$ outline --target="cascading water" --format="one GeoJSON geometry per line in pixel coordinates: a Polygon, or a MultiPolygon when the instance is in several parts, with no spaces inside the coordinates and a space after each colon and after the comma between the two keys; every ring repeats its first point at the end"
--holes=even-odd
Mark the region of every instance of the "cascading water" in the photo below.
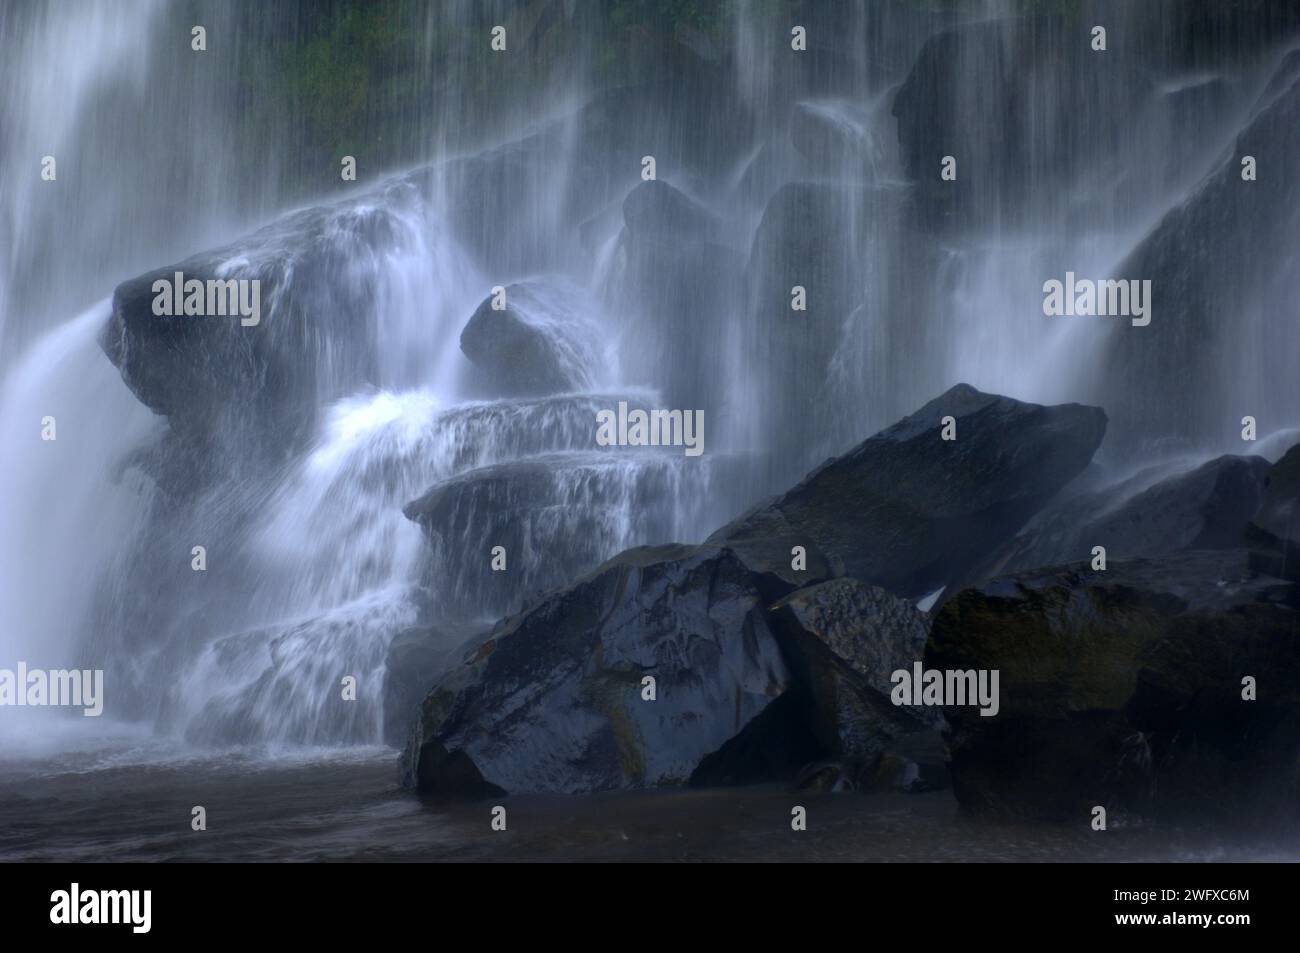
{"type": "MultiPolygon", "coordinates": [[[[8,501],[0,510],[0,578],[5,582],[0,607],[0,631],[4,632],[6,668],[22,660],[34,667],[56,669],[85,666],[87,652],[98,658],[104,647],[79,634],[92,632],[97,586],[121,583],[119,554],[130,545],[148,506],[148,486],[127,469],[127,453],[157,431],[158,421],[136,402],[112,368],[105,366],[95,338],[108,313],[107,302],[101,302],[45,338],[9,372],[0,391],[0,437],[8,447],[28,447],[28,451],[5,468],[4,489],[8,501]],[[41,440],[42,421],[53,427],[51,440],[41,440]]],[[[0,738],[15,745],[39,723],[30,710],[14,709],[0,727],[0,738]]]]}
{"type": "MultiPolygon", "coordinates": [[[[1065,274],[1114,275],[1170,210],[1190,199],[1253,118],[1282,52],[1251,36],[1253,55],[1228,67],[1168,59],[1137,70],[1117,47],[1106,71],[1087,59],[1008,53],[1051,48],[1071,22],[1036,34],[1013,5],[838,4],[805,13],[815,68],[791,54],[789,25],[764,4],[734,4],[723,17],[668,32],[669,55],[634,84],[601,78],[619,65],[618,19],[555,3],[534,19],[502,5],[516,48],[553,57],[538,81],[500,65],[455,44],[490,27],[496,14],[467,3],[393,8],[410,38],[402,62],[447,64],[435,89],[338,69],[382,86],[357,93],[399,141],[373,162],[358,141],[324,145],[294,124],[283,100],[266,104],[254,143],[235,134],[292,62],[310,64],[350,22],[296,3],[266,15],[256,3],[205,7],[211,53],[189,50],[189,22],[172,8],[92,3],[5,8],[0,34],[27,51],[0,66],[15,93],[5,108],[0,228],[0,331],[4,446],[13,454],[0,480],[0,662],[109,668],[116,713],[195,743],[371,744],[391,735],[382,697],[392,642],[409,629],[488,624],[634,544],[700,540],[733,515],[960,381],[1027,400],[1157,403],[1138,383],[1107,384],[1114,343],[1095,323],[1043,317],[1042,282],[1065,274]],[[151,282],[177,272],[263,282],[261,325],[158,338],[151,282]],[[523,335],[544,343],[567,387],[531,394],[521,378],[468,363],[459,336],[500,286],[523,335]],[[707,454],[594,445],[594,415],[619,404],[704,411],[707,454]],[[940,191],[939,161],[956,153],[964,202],[940,191]],[[938,102],[950,142],[933,142],[919,117],[938,102]],[[506,583],[486,567],[498,544],[518,570],[506,583]],[[359,182],[338,179],[339,157],[359,153],[359,182]],[[148,127],[163,131],[167,149],[135,149],[148,127]],[[58,180],[41,182],[40,158],[59,158],[58,180]],[[1010,122],[990,87],[1023,104],[1010,122]],[[58,440],[40,440],[45,416],[57,419],[58,440]],[[118,285],[117,297],[60,322],[118,285]],[[343,677],[357,679],[357,701],[342,700],[343,677]],[[645,157],[657,160],[656,184],[642,182],[645,157]]],[[[1239,367],[1289,359],[1251,335],[1222,365],[1239,369],[1241,399],[1276,411],[1269,430],[1300,423],[1298,396],[1239,367]]],[[[1161,37],[1159,15],[1100,6],[1129,32],[1161,37]]],[[[1228,446],[1208,427],[1174,446],[1201,454],[1228,446]]],[[[1271,285],[1245,309],[1263,313],[1287,290],[1271,285]]]]}

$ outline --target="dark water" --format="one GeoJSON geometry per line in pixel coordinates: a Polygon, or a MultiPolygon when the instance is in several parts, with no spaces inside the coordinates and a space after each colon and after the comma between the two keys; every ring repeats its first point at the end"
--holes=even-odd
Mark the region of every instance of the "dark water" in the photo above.
{"type": "Polygon", "coordinates": [[[227,753],[198,759],[152,751],[142,763],[139,749],[96,754],[93,764],[72,755],[34,761],[0,761],[0,861],[922,861],[1284,861],[1300,859],[1300,842],[1156,829],[1107,831],[978,822],[960,815],[950,794],[815,794],[772,787],[581,796],[511,797],[499,800],[507,808],[507,831],[492,831],[489,816],[495,801],[456,804],[421,801],[396,787],[393,750],[371,749],[357,752],[266,757],[264,753],[227,753]],[[808,809],[808,830],[790,830],[790,810],[796,803],[808,809]],[[190,830],[191,810],[197,804],[207,808],[207,831],[190,830]]]}

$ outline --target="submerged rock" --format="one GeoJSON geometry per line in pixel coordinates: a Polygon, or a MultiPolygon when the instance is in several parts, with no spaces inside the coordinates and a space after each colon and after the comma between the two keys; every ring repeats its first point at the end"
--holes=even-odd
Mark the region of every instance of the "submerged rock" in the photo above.
{"type": "Polygon", "coordinates": [[[960,384],[905,419],[816,470],[790,491],[764,503],[711,535],[711,543],[771,541],[774,560],[787,538],[807,539],[844,573],[914,601],[960,583],[985,554],[1013,537],[1030,517],[1088,464],[1104,433],[1107,418],[1101,409],[1072,404],[1046,407],[982,393],[960,384]],[[955,418],[956,440],[941,439],[942,417],[955,418]]]}
{"type": "Polygon", "coordinates": [[[954,789],[962,806],[975,813],[1088,825],[1094,806],[1104,807],[1110,817],[1137,816],[1234,824],[1300,822],[1300,781],[1296,771],[1300,737],[1300,643],[1296,638],[1300,593],[1296,585],[1256,572],[1247,550],[1183,552],[1161,559],[1112,564],[1105,573],[1069,567],[1013,575],[958,594],[935,617],[925,661],[933,669],[1000,671],[1000,711],[990,718],[969,707],[946,708],[954,789]]]}

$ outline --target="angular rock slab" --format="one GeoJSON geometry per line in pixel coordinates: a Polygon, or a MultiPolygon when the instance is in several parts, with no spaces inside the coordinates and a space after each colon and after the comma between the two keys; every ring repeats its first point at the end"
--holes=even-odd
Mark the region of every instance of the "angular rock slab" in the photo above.
{"type": "Polygon", "coordinates": [[[792,688],[717,754],[706,760],[692,780],[696,785],[729,784],[793,779],[800,788],[850,790],[881,786],[881,767],[891,761],[901,777],[888,785],[910,790],[922,789],[921,772],[929,785],[940,784],[945,771],[941,742],[934,728],[941,722],[935,710],[928,720],[893,704],[888,696],[891,671],[912,665],[923,653],[928,630],[927,617],[908,602],[853,579],[839,578],[803,587],[771,605],[770,620],[792,674],[792,688]]]}
{"type": "Polygon", "coordinates": [[[497,790],[571,793],[685,783],[706,756],[718,750],[787,689],[790,676],[763,613],[773,579],[753,572],[725,548],[645,547],[623,553],[574,585],[500,625],[491,636],[470,651],[461,667],[429,692],[403,758],[402,782],[426,794],[474,794],[497,790]],[[656,678],[657,701],[643,701],[642,679],[656,678]]]}
{"type": "Polygon", "coordinates": [[[1125,499],[1125,486],[1109,487],[1081,495],[1043,512],[1014,543],[1015,550],[1006,564],[1005,574],[1090,559],[1093,546],[1104,546],[1108,560],[1160,556],[1182,550],[1232,548],[1243,545],[1248,524],[1259,509],[1270,465],[1263,458],[1226,455],[1171,475],[1125,499]]]}
{"type": "Polygon", "coordinates": [[[879,691],[888,695],[892,687],[890,676],[894,670],[908,669],[923,656],[929,630],[928,617],[911,603],[879,588],[845,576],[800,589],[774,604],[774,611],[788,610],[801,629],[816,638],[879,691]]]}
{"type": "Polygon", "coordinates": [[[722,543],[782,538],[806,539],[836,564],[842,573],[884,588],[916,601],[942,587],[953,587],[982,556],[1010,539],[1052,496],[1087,466],[1105,431],[1106,415],[1098,408],[1074,404],[1046,407],[981,392],[961,383],[900,422],[818,468],[787,493],[766,502],[714,533],[709,542],[722,543]],[[956,419],[956,440],[941,439],[941,419],[947,415],[956,419]]]}

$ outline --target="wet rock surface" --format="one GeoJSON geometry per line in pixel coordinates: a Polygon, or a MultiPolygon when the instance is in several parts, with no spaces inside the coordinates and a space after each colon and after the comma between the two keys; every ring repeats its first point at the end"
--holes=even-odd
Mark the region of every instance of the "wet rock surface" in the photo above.
{"type": "Polygon", "coordinates": [[[1295,585],[1254,570],[1247,550],[1184,552],[1158,560],[1134,560],[1095,573],[1085,566],[1040,570],[1000,579],[958,594],[936,615],[925,657],[927,667],[1000,670],[1001,711],[988,719],[972,708],[946,708],[954,790],[961,805],[977,814],[1089,824],[1094,806],[1103,806],[1111,818],[1294,824],[1297,820],[1296,752],[1300,739],[1300,649],[1296,640],[1300,594],[1295,585]]]}

